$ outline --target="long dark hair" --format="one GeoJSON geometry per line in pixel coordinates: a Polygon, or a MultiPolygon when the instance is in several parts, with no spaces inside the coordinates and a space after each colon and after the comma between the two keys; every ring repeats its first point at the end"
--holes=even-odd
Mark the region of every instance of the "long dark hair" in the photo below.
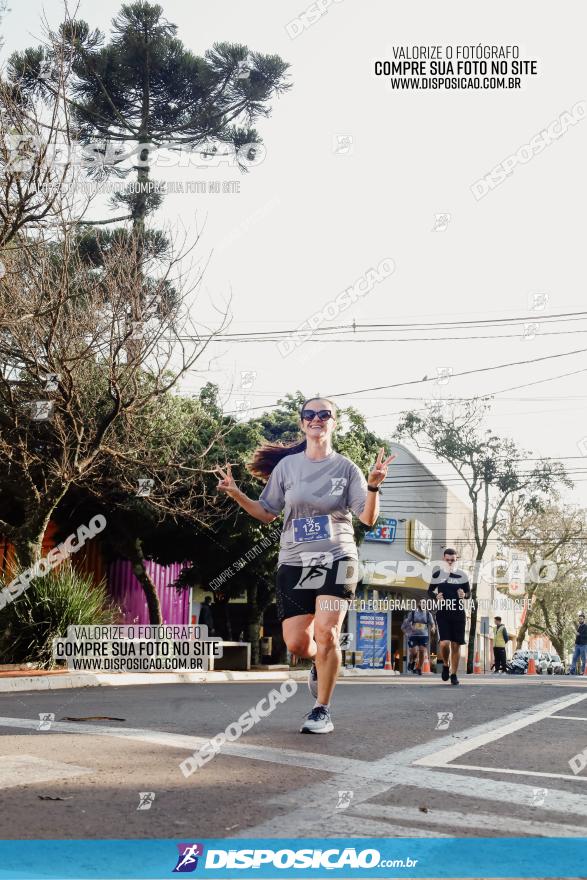
{"type": "MultiPolygon", "coordinates": [[[[286,456],[296,454],[306,449],[307,444],[305,435],[302,440],[287,444],[269,443],[263,445],[255,450],[251,461],[247,466],[248,471],[255,476],[265,480],[268,478],[279,461],[286,456]]],[[[307,404],[314,400],[325,400],[330,406],[333,416],[336,417],[336,405],[330,400],[316,395],[304,401],[300,410],[300,417],[307,404]]]]}

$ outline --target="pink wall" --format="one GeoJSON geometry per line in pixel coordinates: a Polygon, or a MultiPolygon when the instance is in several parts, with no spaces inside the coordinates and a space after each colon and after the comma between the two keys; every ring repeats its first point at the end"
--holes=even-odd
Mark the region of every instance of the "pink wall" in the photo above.
{"type": "MultiPolygon", "coordinates": [[[[146,599],[140,584],[133,573],[131,562],[119,559],[108,566],[108,586],[111,597],[122,610],[122,623],[127,624],[148,624],[149,620],[146,599]]],[[[155,584],[161,604],[163,623],[190,624],[189,588],[179,591],[169,585],[174,583],[185,564],[177,563],[165,567],[148,560],[147,565],[148,573],[155,584]]]]}

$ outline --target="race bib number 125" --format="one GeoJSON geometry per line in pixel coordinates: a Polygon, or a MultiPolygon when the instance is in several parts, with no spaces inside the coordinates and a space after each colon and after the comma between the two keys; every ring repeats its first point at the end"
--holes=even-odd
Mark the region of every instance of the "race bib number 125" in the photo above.
{"type": "Polygon", "coordinates": [[[331,524],[329,515],[319,515],[312,517],[302,517],[293,519],[293,541],[297,543],[329,539],[331,536],[331,524]]]}

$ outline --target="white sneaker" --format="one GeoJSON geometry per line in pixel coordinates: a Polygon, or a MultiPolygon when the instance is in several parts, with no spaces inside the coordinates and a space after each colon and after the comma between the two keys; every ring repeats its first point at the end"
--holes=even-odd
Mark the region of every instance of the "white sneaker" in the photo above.
{"type": "Polygon", "coordinates": [[[308,674],[308,688],[314,700],[317,700],[318,696],[318,680],[316,664],[313,662],[308,674]]]}
{"type": "Polygon", "coordinates": [[[329,710],[323,706],[317,706],[308,715],[304,723],[300,729],[300,733],[319,734],[324,734],[333,731],[334,727],[331,718],[329,710]]]}

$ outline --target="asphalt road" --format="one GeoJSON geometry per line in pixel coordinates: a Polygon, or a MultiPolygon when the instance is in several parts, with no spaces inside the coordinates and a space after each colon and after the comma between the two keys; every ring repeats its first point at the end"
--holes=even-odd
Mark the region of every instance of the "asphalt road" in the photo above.
{"type": "Polygon", "coordinates": [[[465,678],[457,689],[433,676],[417,680],[404,678],[381,682],[366,678],[340,681],[333,704],[334,733],[324,736],[301,736],[298,728],[312,703],[303,681],[293,695],[186,779],[179,764],[269,694],[280,682],[166,685],[0,694],[0,805],[3,839],[235,837],[388,837],[587,836],[587,770],[577,756],[587,747],[587,678],[465,678]]]}

